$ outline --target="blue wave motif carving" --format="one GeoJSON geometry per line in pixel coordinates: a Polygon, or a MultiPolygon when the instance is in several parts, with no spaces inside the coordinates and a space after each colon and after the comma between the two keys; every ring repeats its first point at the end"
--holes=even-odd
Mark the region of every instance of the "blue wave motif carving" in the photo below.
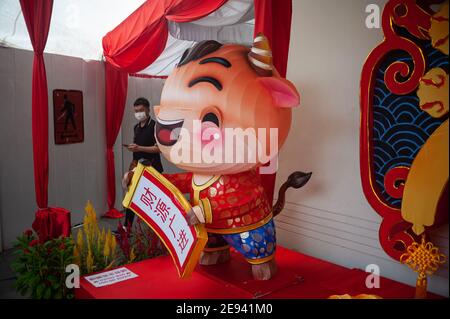
{"type": "MultiPolygon", "coordinates": [[[[373,92],[373,129],[372,133],[373,167],[375,182],[379,194],[384,201],[394,207],[400,208],[402,199],[395,199],[388,195],[384,186],[384,177],[389,170],[398,166],[405,166],[410,167],[419,150],[432,133],[437,129],[444,119],[435,119],[419,108],[419,100],[415,91],[403,96],[392,94],[387,88],[384,82],[384,74],[388,66],[397,61],[402,61],[406,63],[413,69],[412,58],[404,51],[391,51],[381,62],[375,72],[375,78],[373,92]]],[[[415,42],[423,51],[427,65],[427,71],[432,68],[440,67],[448,71],[449,63],[448,56],[433,48],[430,41],[420,40],[409,34],[406,30],[399,28],[399,34],[415,42]]]]}

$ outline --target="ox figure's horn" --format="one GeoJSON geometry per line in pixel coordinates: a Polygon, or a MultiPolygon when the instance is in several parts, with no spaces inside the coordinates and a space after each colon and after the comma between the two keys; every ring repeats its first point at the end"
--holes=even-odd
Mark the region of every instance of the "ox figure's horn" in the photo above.
{"type": "Polygon", "coordinates": [[[248,58],[252,66],[260,75],[265,76],[272,76],[273,67],[272,58],[272,53],[269,42],[266,36],[261,33],[259,33],[255,38],[251,49],[248,55],[248,58]]]}

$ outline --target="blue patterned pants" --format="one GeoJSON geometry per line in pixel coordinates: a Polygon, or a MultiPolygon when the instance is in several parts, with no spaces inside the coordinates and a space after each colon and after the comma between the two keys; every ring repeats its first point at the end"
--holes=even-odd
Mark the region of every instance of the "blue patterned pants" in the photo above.
{"type": "Polygon", "coordinates": [[[230,234],[218,234],[208,233],[208,243],[205,251],[211,250],[222,247],[227,244],[234,248],[246,258],[249,263],[256,264],[262,263],[269,260],[273,257],[276,247],[276,234],[273,219],[272,219],[264,225],[252,230],[240,233],[230,234]]]}

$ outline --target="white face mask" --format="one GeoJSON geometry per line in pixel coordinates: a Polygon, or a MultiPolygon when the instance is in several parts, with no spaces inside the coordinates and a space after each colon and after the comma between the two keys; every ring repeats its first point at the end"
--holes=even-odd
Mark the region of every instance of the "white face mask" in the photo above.
{"type": "Polygon", "coordinates": [[[138,112],[134,114],[136,119],[140,122],[146,120],[147,118],[146,112],[138,112]]]}

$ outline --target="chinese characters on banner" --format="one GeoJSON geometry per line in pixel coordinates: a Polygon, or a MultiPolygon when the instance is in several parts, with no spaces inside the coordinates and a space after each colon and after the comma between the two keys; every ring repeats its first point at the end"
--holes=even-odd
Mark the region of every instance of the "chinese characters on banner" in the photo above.
{"type": "Polygon", "coordinates": [[[134,175],[132,184],[124,200],[124,206],[130,208],[150,226],[161,239],[169,250],[175,262],[181,277],[188,276],[195,266],[197,262],[200,252],[206,243],[207,237],[206,232],[202,225],[193,226],[189,226],[185,216],[190,207],[189,203],[183,198],[181,193],[161,175],[152,168],[139,165],[134,175]]]}

